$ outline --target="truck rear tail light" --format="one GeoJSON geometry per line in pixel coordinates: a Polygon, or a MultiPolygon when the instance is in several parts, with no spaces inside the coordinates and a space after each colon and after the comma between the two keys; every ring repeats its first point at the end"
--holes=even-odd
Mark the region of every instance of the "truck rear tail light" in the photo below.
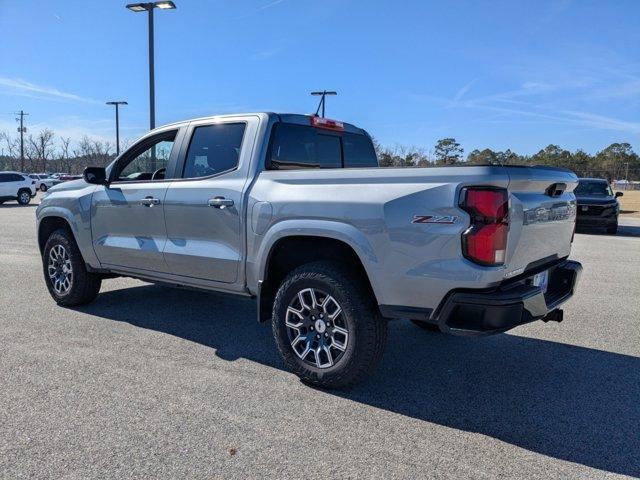
{"type": "Polygon", "coordinates": [[[485,187],[470,187],[463,189],[459,206],[470,215],[471,221],[470,227],[462,234],[462,245],[463,255],[468,259],[481,265],[490,266],[502,265],[505,260],[507,238],[509,225],[508,220],[508,193],[506,189],[485,187]]]}
{"type": "Polygon", "coordinates": [[[322,128],[337,131],[344,131],[344,123],[338,121],[316,116],[310,116],[310,122],[312,126],[318,128],[322,128]]]}

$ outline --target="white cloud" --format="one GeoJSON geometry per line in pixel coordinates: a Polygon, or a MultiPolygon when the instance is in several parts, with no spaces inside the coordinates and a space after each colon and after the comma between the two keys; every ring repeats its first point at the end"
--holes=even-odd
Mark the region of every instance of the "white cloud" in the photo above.
{"type": "Polygon", "coordinates": [[[260,7],[255,10],[257,11],[261,11],[275,6],[283,2],[285,0],[275,0],[271,2],[260,7]]]}
{"type": "Polygon", "coordinates": [[[478,79],[473,79],[462,87],[455,95],[453,99],[454,104],[455,103],[459,102],[466,93],[470,90],[473,85],[477,80],[478,79]]]}
{"type": "Polygon", "coordinates": [[[0,86],[9,90],[4,93],[12,93],[20,95],[31,96],[38,99],[56,100],[55,99],[95,104],[102,104],[103,102],[71,93],[61,91],[54,87],[39,85],[17,78],[0,77],[0,86]]]}
{"type": "Polygon", "coordinates": [[[274,47],[274,48],[265,49],[257,52],[251,55],[252,60],[265,60],[274,56],[278,54],[282,49],[278,47],[274,47]]]}

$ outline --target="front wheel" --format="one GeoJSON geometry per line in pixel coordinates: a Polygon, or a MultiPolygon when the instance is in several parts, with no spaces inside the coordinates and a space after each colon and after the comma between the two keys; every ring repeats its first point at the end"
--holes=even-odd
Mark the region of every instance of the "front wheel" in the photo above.
{"type": "Polygon", "coordinates": [[[65,229],[60,229],[53,232],[47,240],[43,253],[43,266],[45,281],[51,295],[58,304],[64,306],[76,306],[86,304],[95,299],[99,292],[101,285],[101,277],[94,273],[88,272],[80,252],[70,232],[65,229]]]}
{"type": "Polygon", "coordinates": [[[20,205],[27,205],[29,204],[31,199],[31,195],[30,191],[25,190],[21,190],[18,194],[17,200],[20,205]]]}
{"type": "Polygon", "coordinates": [[[357,382],[373,371],[383,353],[387,331],[387,322],[381,315],[374,301],[360,279],[351,272],[340,265],[329,262],[316,262],[299,267],[287,276],[278,290],[273,306],[272,325],[275,341],[286,366],[306,383],[316,386],[328,388],[343,387],[357,382]]]}
{"type": "Polygon", "coordinates": [[[41,192],[46,192],[48,189],[47,185],[45,185],[44,183],[40,185],[40,188],[41,192]]]}

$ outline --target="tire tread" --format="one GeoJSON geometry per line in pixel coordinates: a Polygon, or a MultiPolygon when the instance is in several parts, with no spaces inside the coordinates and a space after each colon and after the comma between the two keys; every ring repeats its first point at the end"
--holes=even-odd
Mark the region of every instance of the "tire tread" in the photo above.
{"type": "Polygon", "coordinates": [[[373,371],[383,355],[387,334],[387,322],[381,315],[371,295],[360,282],[354,280],[354,275],[346,268],[338,263],[321,261],[306,264],[292,271],[285,279],[278,290],[274,302],[272,320],[273,332],[278,349],[287,366],[306,383],[325,388],[340,388],[359,382],[373,371]],[[355,319],[359,329],[359,336],[355,339],[357,351],[347,359],[348,363],[344,364],[341,369],[330,374],[320,374],[299,364],[286,339],[280,338],[278,311],[286,307],[284,296],[288,289],[299,281],[318,281],[327,283],[330,288],[343,291],[346,298],[346,304],[341,306],[344,312],[347,308],[351,315],[357,314],[355,319]]]}
{"type": "Polygon", "coordinates": [[[59,305],[70,307],[83,305],[89,303],[94,300],[99,293],[102,280],[101,276],[87,271],[84,260],[76,243],[69,231],[65,229],[57,229],[48,238],[43,251],[43,269],[46,285],[51,295],[59,305]],[[72,263],[74,276],[72,289],[69,294],[61,297],[56,294],[51,285],[47,272],[47,268],[48,252],[54,244],[62,244],[69,252],[70,258],[72,263]]]}

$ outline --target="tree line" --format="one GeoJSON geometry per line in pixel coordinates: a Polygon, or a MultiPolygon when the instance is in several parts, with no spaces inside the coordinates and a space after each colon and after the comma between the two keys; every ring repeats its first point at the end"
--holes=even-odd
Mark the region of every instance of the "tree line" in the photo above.
{"type": "Polygon", "coordinates": [[[437,141],[433,150],[429,151],[419,148],[402,146],[386,147],[374,142],[380,165],[387,167],[419,167],[442,166],[477,165],[541,165],[561,167],[573,170],[579,177],[594,177],[619,180],[623,179],[640,180],[640,156],[634,152],[629,143],[614,143],[592,155],[580,149],[572,152],[557,145],[551,144],[532,155],[520,155],[508,149],[504,151],[497,151],[487,148],[482,150],[474,149],[465,156],[462,146],[453,138],[445,138],[437,141]]]}
{"type": "Polygon", "coordinates": [[[110,142],[102,141],[83,136],[78,142],[73,143],[70,137],[56,136],[54,132],[48,129],[44,129],[35,135],[29,135],[24,138],[24,168],[22,168],[20,156],[20,136],[11,136],[5,132],[0,132],[0,148],[2,152],[0,159],[0,170],[23,171],[26,173],[59,172],[73,174],[81,174],[86,166],[105,166],[115,158],[115,148],[110,142]]]}
{"type": "MultiPolygon", "coordinates": [[[[606,178],[610,180],[618,179],[640,180],[640,157],[633,150],[629,143],[614,143],[592,155],[582,150],[570,151],[553,144],[549,145],[533,155],[520,155],[508,149],[504,151],[497,151],[487,148],[482,150],[474,149],[465,156],[462,146],[453,138],[443,138],[438,141],[432,150],[398,145],[391,147],[380,145],[374,138],[374,144],[380,165],[384,167],[420,167],[474,165],[543,165],[563,167],[574,171],[578,176],[606,178]]],[[[57,137],[53,131],[45,129],[36,134],[27,136],[24,141],[24,170],[28,172],[61,172],[80,175],[86,166],[105,166],[115,158],[115,146],[109,142],[98,140],[85,136],[75,143],[68,137],[57,137]]],[[[0,132],[0,170],[21,170],[19,137],[0,132]]]]}

